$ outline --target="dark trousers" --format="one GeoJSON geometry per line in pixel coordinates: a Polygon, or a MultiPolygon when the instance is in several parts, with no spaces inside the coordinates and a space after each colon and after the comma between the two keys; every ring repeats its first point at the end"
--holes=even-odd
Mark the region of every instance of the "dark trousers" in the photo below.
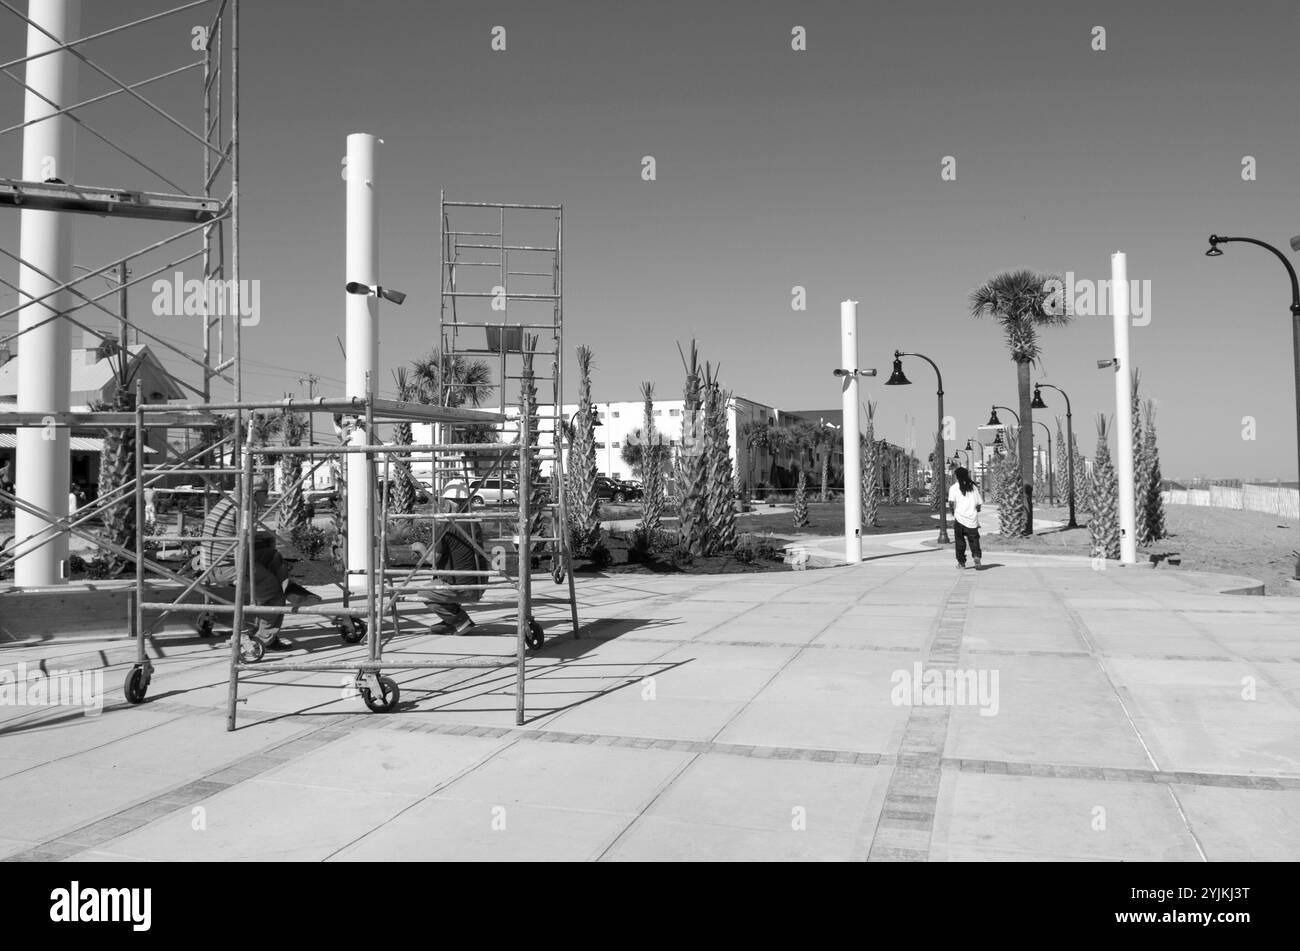
{"type": "Polygon", "coordinates": [[[973,557],[978,560],[982,558],[979,528],[968,528],[954,518],[956,559],[958,563],[964,565],[966,561],[966,550],[968,539],[973,557]]]}

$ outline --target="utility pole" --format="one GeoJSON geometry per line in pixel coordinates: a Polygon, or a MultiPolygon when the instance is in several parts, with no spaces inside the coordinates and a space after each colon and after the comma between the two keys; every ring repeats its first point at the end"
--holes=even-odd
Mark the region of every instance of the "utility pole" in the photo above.
{"type": "MultiPolygon", "coordinates": [[[[317,375],[309,373],[305,378],[300,377],[298,381],[300,386],[305,385],[308,387],[308,399],[310,403],[315,397],[314,388],[320,379],[317,375]]],[[[309,446],[314,446],[314,413],[308,413],[309,427],[309,446]]]]}

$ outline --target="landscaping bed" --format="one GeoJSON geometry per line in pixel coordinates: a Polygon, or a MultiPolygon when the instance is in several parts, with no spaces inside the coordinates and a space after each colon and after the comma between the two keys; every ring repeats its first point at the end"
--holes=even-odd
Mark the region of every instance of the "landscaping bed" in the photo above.
{"type": "MultiPolygon", "coordinates": [[[[1295,594],[1287,584],[1295,567],[1292,552],[1297,546],[1297,527],[1293,522],[1265,513],[1197,506],[1165,505],[1165,521],[1170,536],[1150,546],[1138,548],[1138,560],[1155,560],[1163,567],[1247,576],[1264,582],[1267,594],[1295,594]]],[[[982,533],[982,542],[987,554],[999,551],[1089,557],[1091,553],[1089,533],[1086,527],[1076,530],[1050,530],[1031,537],[1004,538],[996,533],[982,533]]],[[[1036,516],[1061,521],[1069,519],[1064,509],[1035,509],[1036,516]]],[[[1088,518],[1080,512],[1076,521],[1085,526],[1088,518]]]]}

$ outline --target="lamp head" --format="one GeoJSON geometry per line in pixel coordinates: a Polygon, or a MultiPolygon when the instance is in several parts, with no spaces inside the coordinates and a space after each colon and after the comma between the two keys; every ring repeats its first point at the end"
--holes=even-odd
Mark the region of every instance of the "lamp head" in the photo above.
{"type": "MultiPolygon", "coordinates": [[[[997,413],[996,408],[993,408],[988,422],[986,425],[991,427],[1000,426],[1002,425],[997,413]]],[[[1000,433],[999,438],[1000,440],[1000,433]]]]}
{"type": "Polygon", "coordinates": [[[1223,251],[1217,247],[1221,239],[1219,236],[1212,234],[1209,238],[1210,248],[1205,252],[1206,256],[1214,257],[1223,255],[1223,251]]]}
{"type": "Polygon", "coordinates": [[[1034,395],[1031,404],[1031,409],[1046,409],[1048,408],[1042,398],[1040,388],[1035,385],[1034,395]]]}
{"type": "Polygon", "coordinates": [[[893,370],[890,377],[885,384],[889,386],[900,385],[910,385],[911,381],[907,379],[903,371],[901,360],[897,356],[893,362],[893,370]]]}

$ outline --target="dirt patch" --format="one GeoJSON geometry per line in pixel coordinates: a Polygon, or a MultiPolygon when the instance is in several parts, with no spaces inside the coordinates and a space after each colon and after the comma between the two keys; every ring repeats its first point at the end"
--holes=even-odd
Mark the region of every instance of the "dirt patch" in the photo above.
{"type": "MultiPolygon", "coordinates": [[[[1269,514],[1198,506],[1170,505],[1165,507],[1168,537],[1148,547],[1139,547],[1139,559],[1153,559],[1165,568],[1243,575],[1264,582],[1267,594],[1294,595],[1286,583],[1293,575],[1295,560],[1292,554],[1300,540],[1300,532],[1294,523],[1269,514]]],[[[982,541],[986,550],[1065,555],[1090,556],[1090,542],[1087,528],[1040,533],[1032,538],[1003,538],[996,534],[983,534],[982,541]]],[[[1048,518],[1058,517],[1049,510],[1041,514],[1048,518]]],[[[1086,517],[1079,517],[1080,524],[1086,524],[1086,517]]]]}

